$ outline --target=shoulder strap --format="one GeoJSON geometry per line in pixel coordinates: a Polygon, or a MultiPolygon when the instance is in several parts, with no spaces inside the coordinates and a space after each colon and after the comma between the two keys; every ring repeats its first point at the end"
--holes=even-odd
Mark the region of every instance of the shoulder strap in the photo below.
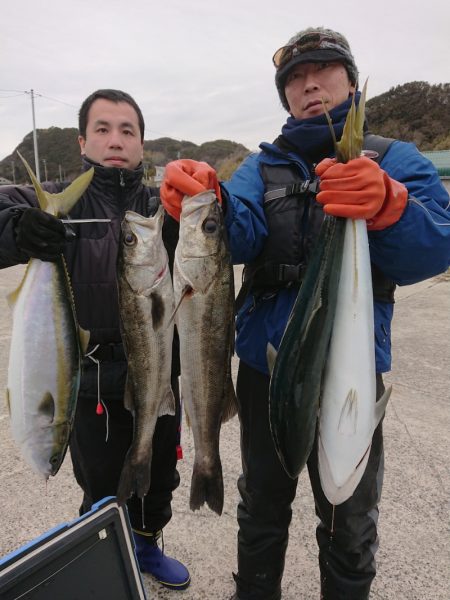
{"type": "Polygon", "coordinates": [[[387,151],[391,145],[396,140],[392,138],[386,138],[375,134],[367,133],[364,134],[363,147],[366,150],[370,150],[376,152],[377,156],[372,159],[376,162],[380,163],[387,151]]]}

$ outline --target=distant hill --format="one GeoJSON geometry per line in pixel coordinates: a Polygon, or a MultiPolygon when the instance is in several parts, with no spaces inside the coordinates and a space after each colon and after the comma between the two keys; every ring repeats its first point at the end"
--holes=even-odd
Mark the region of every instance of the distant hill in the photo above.
{"type": "Polygon", "coordinates": [[[387,137],[391,137],[413,142],[422,151],[450,149],[450,83],[431,85],[425,82],[417,81],[395,87],[384,93],[369,100],[366,106],[366,112],[370,131],[387,137]]]}
{"type": "MultiPolygon", "coordinates": [[[[154,173],[154,166],[164,166],[170,161],[182,157],[209,162],[222,175],[221,169],[231,164],[236,167],[250,151],[244,146],[233,141],[223,140],[212,141],[199,145],[186,141],[179,141],[167,137],[154,140],[144,141],[144,164],[150,176],[154,173]]],[[[74,128],[63,128],[37,129],[40,161],[41,180],[45,180],[45,169],[49,180],[58,180],[61,174],[63,179],[72,179],[80,173],[81,164],[78,140],[78,130],[74,128]]],[[[33,136],[31,131],[13,152],[0,162],[0,176],[13,181],[13,162],[15,179],[18,184],[27,180],[25,169],[16,153],[17,149],[34,169],[34,155],[33,136]]]]}
{"type": "MultiPolygon", "coordinates": [[[[450,149],[450,83],[431,85],[425,82],[411,82],[394,88],[369,100],[366,107],[369,126],[371,132],[408,141],[414,142],[421,151],[450,149]]],[[[220,179],[227,179],[250,151],[243,145],[232,141],[219,139],[198,145],[188,141],[180,141],[166,137],[144,141],[144,164],[149,175],[154,174],[154,166],[164,166],[170,161],[179,157],[205,161],[212,165],[218,171],[220,179]]],[[[73,179],[80,171],[80,154],[77,140],[78,130],[74,128],[63,128],[37,129],[39,146],[41,179],[45,179],[45,166],[48,179],[58,180],[61,172],[64,179],[73,179]]],[[[19,150],[34,168],[33,137],[31,131],[13,152],[0,162],[0,177],[13,180],[13,160],[16,182],[26,181],[24,169],[15,152],[19,150]]]]}

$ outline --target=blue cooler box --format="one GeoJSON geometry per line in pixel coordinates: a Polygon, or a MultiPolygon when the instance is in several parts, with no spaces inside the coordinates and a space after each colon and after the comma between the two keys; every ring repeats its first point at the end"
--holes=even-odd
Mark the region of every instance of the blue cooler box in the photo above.
{"type": "Polygon", "coordinates": [[[118,505],[115,498],[106,498],[94,506],[90,512],[72,522],[63,524],[51,530],[0,560],[0,600],[147,600],[134,551],[134,543],[126,509],[118,505]]]}

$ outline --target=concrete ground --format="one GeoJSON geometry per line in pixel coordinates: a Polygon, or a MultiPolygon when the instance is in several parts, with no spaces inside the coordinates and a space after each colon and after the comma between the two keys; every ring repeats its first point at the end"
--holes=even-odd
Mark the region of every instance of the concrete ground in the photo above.
{"type": "MultiPolygon", "coordinates": [[[[446,600],[450,597],[449,574],[448,500],[449,484],[449,401],[450,278],[444,275],[398,291],[393,330],[394,362],[392,371],[385,379],[395,387],[385,417],[386,473],[379,520],[380,548],[377,556],[378,570],[371,597],[378,600],[446,600]]],[[[233,592],[232,571],[236,569],[236,506],[238,499],[236,480],[240,472],[238,420],[234,420],[221,428],[221,450],[225,487],[225,507],[221,518],[205,508],[193,514],[189,509],[188,501],[193,455],[193,441],[191,432],[183,428],[184,459],[179,463],[181,482],[173,501],[174,517],[165,530],[165,551],[187,564],[191,572],[192,584],[186,592],[169,592],[144,575],[148,599],[227,600],[233,592]]],[[[0,449],[2,460],[0,475],[0,557],[55,526],[77,518],[80,495],[67,459],[58,475],[45,485],[21,459],[11,440],[5,403],[0,408],[0,449]]],[[[319,598],[319,580],[313,502],[307,477],[302,473],[295,502],[283,587],[283,600],[310,600],[319,598]]],[[[11,316],[4,298],[20,279],[22,266],[0,272],[0,388],[5,388],[10,338],[11,316]]]]}

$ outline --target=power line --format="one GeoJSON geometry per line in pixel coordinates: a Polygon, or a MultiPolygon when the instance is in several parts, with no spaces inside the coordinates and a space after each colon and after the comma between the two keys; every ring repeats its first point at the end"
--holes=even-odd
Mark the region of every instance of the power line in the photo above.
{"type": "Polygon", "coordinates": [[[79,107],[55,98],[51,97],[35,92],[35,95],[38,96],[60,103],[73,108],[77,108],[79,107]]]}

